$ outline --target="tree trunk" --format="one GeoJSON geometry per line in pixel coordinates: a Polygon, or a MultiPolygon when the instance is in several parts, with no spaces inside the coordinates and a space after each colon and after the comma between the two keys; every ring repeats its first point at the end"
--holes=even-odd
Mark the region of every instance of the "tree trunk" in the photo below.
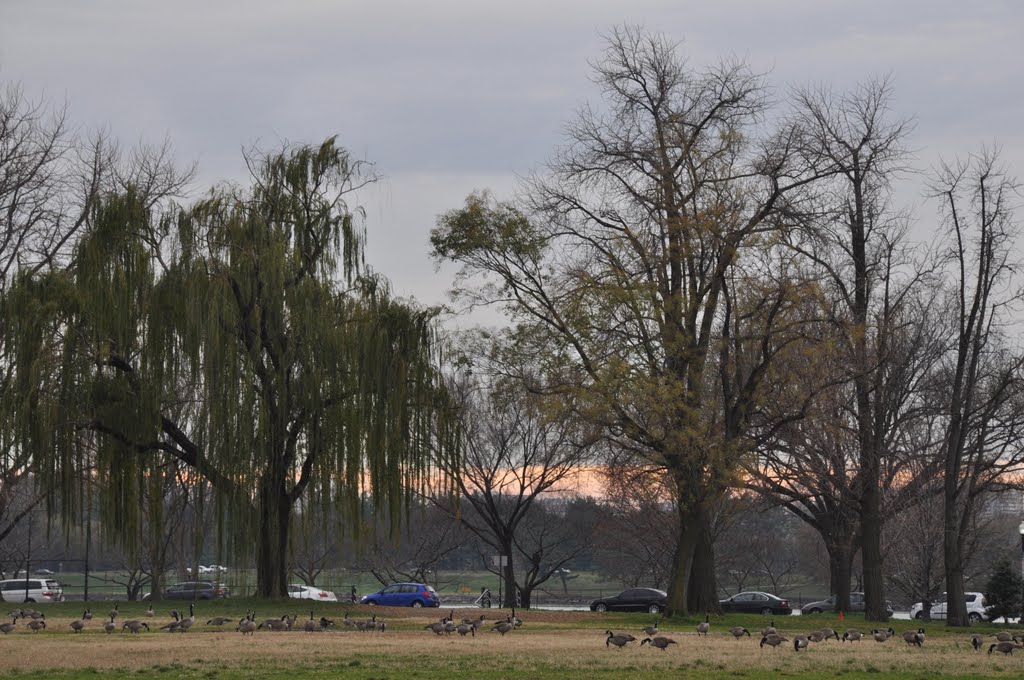
{"type": "Polygon", "coordinates": [[[689,576],[687,598],[687,607],[689,612],[719,612],[719,602],[715,572],[714,554],[711,513],[704,509],[700,514],[701,529],[699,539],[694,552],[689,576]]]}
{"type": "Polygon", "coordinates": [[[830,536],[826,538],[826,547],[829,557],[830,591],[836,598],[836,611],[850,612],[850,600],[852,575],[853,539],[852,535],[843,535],[839,532],[835,532],[830,536]]]}
{"type": "MultiPolygon", "coordinates": [[[[875,482],[866,488],[862,497],[861,526],[862,539],[861,544],[863,567],[863,581],[865,596],[865,618],[869,621],[887,621],[888,617],[885,604],[881,542],[882,528],[882,521],[880,509],[881,502],[876,473],[875,482]]],[[[877,458],[875,464],[877,471],[877,458]]]]}
{"type": "Polygon", "coordinates": [[[688,594],[691,570],[696,549],[700,541],[703,525],[698,514],[680,503],[678,509],[680,518],[678,539],[670,570],[668,590],[668,606],[666,614],[670,616],[687,616],[690,611],[688,607],[689,599],[688,594]]]}
{"type": "Polygon", "coordinates": [[[530,609],[531,605],[532,595],[533,588],[524,588],[520,591],[521,593],[521,598],[519,606],[524,609],[530,609]]]}
{"type": "Polygon", "coordinates": [[[511,608],[516,606],[516,582],[512,558],[513,549],[510,540],[503,543],[502,552],[502,556],[505,560],[506,564],[502,571],[504,575],[504,589],[502,606],[505,608],[511,608]]]}
{"type": "Polygon", "coordinates": [[[281,598],[287,596],[288,544],[291,508],[291,504],[286,494],[275,484],[265,482],[261,487],[259,498],[259,509],[261,517],[257,549],[257,596],[263,598],[281,598]]]}
{"type": "Polygon", "coordinates": [[[956,501],[956,479],[952,485],[947,478],[944,517],[944,539],[943,543],[944,571],[946,586],[946,625],[950,627],[960,627],[969,625],[966,607],[962,552],[960,539],[962,519],[956,501]]]}

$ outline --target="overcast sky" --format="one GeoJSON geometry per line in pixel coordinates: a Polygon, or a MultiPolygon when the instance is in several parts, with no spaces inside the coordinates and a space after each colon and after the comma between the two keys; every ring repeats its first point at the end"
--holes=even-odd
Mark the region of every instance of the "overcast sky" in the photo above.
{"type": "MultiPolygon", "coordinates": [[[[595,99],[587,62],[601,54],[602,34],[618,23],[640,24],[676,39],[695,66],[735,54],[769,75],[776,88],[815,82],[844,88],[870,77],[893,74],[897,111],[919,121],[912,140],[922,170],[935,163],[940,153],[951,157],[997,141],[1018,175],[1024,176],[1024,5],[1021,0],[791,0],[575,2],[560,0],[389,2],[65,0],[0,0],[0,81],[20,81],[31,95],[68,103],[72,119],[86,129],[104,126],[126,143],[170,137],[181,161],[198,160],[202,182],[244,176],[239,149],[254,143],[272,146],[283,140],[316,142],[333,133],[355,154],[375,162],[386,180],[366,199],[371,266],[390,277],[398,293],[432,303],[443,301],[451,272],[436,273],[428,257],[427,235],[439,213],[458,206],[471,190],[489,188],[500,196],[510,196],[516,177],[542,163],[561,140],[561,129],[582,102],[595,99]]],[[[934,208],[918,201],[915,214],[924,226],[934,223],[934,208]]],[[[905,200],[916,200],[917,190],[904,190],[905,200]]]]}

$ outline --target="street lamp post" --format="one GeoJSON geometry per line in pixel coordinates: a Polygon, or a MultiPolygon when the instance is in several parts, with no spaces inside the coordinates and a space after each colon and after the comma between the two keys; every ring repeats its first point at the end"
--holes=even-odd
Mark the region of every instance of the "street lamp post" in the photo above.
{"type": "Polygon", "coordinates": [[[1024,624],[1024,521],[1022,521],[1019,526],[1019,533],[1021,537],[1021,574],[1022,578],[1021,603],[1021,612],[1018,621],[1019,624],[1024,624]]]}

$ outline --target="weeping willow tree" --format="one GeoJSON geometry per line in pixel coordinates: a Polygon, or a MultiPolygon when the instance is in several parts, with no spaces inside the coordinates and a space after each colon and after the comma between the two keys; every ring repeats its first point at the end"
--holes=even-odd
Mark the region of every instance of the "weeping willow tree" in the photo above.
{"type": "Polygon", "coordinates": [[[447,456],[444,399],[437,378],[439,347],[433,332],[433,312],[391,299],[384,281],[367,271],[363,258],[364,231],[358,212],[349,209],[345,197],[372,178],[331,138],[318,147],[301,146],[249,159],[251,187],[221,186],[193,206],[156,215],[132,190],[103,199],[76,253],[75,266],[46,280],[22,280],[14,312],[23,318],[13,339],[24,349],[18,363],[26,405],[45,390],[49,407],[29,410],[23,443],[37,451],[37,465],[50,486],[72,496],[76,430],[93,432],[99,440],[93,465],[102,484],[101,514],[107,527],[130,542],[142,526],[144,485],[159,483],[158,467],[172,458],[212,485],[220,535],[236,555],[256,553],[258,594],[267,598],[285,595],[291,518],[299,501],[337,505],[356,517],[361,494],[371,491],[377,508],[398,519],[408,491],[423,479],[432,456],[447,456]]]}

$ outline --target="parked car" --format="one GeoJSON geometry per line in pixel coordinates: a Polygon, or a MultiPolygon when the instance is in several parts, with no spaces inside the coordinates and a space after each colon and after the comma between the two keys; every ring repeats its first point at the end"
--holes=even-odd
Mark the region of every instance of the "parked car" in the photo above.
{"type": "Polygon", "coordinates": [[[590,603],[590,610],[598,612],[613,611],[645,611],[653,614],[657,614],[665,610],[667,606],[667,592],[658,589],[648,588],[630,588],[614,596],[596,599],[590,603]]]}
{"type": "Polygon", "coordinates": [[[758,591],[751,591],[738,593],[726,599],[720,600],[720,606],[723,612],[760,613],[766,615],[790,615],[793,611],[788,601],[772,594],[758,591]]]}
{"type": "Polygon", "coordinates": [[[0,581],[0,600],[7,602],[58,602],[64,600],[63,586],[57,581],[52,579],[28,578],[19,578],[0,581]]]}
{"type": "Polygon", "coordinates": [[[295,599],[305,599],[316,600],[326,602],[337,602],[338,600],[334,592],[324,590],[311,586],[300,584],[292,584],[288,586],[289,592],[289,597],[295,599]]]}
{"type": "MultiPolygon", "coordinates": [[[[986,610],[988,603],[983,593],[977,592],[966,592],[965,597],[969,621],[974,624],[988,619],[986,610]]],[[[933,602],[930,613],[932,619],[944,620],[947,616],[947,608],[946,593],[944,593],[933,602]]],[[[924,618],[923,604],[919,602],[913,605],[910,610],[910,618],[919,620],[924,618]]]]}
{"type": "MultiPolygon", "coordinates": [[[[835,611],[836,596],[834,595],[825,600],[808,603],[801,607],[802,614],[807,615],[835,611]]],[[[864,612],[866,608],[864,592],[852,592],[850,595],[850,608],[846,611],[851,612],[864,612]]],[[[887,616],[892,617],[894,613],[893,606],[891,602],[887,600],[885,603],[887,616]]]]}
{"type": "MultiPolygon", "coordinates": [[[[166,599],[192,600],[226,598],[230,596],[230,592],[225,584],[208,581],[197,581],[174,584],[164,589],[163,596],[166,599]]],[[[151,599],[151,593],[147,593],[142,599],[147,600],[151,599]]]]}
{"type": "Polygon", "coordinates": [[[395,583],[387,586],[376,592],[367,595],[361,598],[360,603],[365,604],[388,606],[433,607],[440,607],[440,600],[435,590],[429,585],[418,583],[395,583]]]}
{"type": "Polygon", "coordinates": [[[56,575],[54,571],[44,568],[40,568],[36,570],[35,569],[34,574],[40,576],[51,576],[56,575]]]}

